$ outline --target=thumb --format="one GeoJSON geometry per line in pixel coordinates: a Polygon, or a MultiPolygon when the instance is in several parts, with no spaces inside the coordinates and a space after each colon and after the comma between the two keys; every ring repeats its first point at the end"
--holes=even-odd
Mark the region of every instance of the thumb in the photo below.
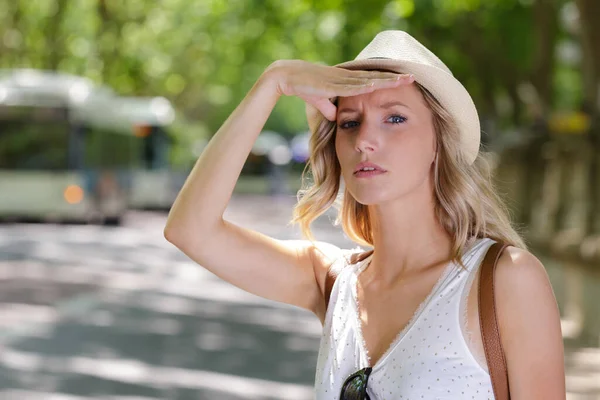
{"type": "Polygon", "coordinates": [[[318,109],[323,115],[326,118],[330,121],[335,121],[337,114],[337,108],[329,99],[325,98],[318,99],[311,99],[310,103],[318,109]]]}

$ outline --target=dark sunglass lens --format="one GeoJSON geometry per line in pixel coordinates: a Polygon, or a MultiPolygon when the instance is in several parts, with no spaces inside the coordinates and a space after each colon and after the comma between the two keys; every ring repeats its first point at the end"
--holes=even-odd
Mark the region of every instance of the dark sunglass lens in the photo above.
{"type": "Polygon", "coordinates": [[[360,378],[356,378],[354,381],[347,386],[345,391],[344,391],[340,400],[365,400],[364,396],[362,395],[363,391],[364,384],[360,378]]]}
{"type": "Polygon", "coordinates": [[[370,368],[368,371],[359,371],[354,375],[348,378],[348,379],[343,386],[340,400],[370,400],[369,396],[366,393],[366,388],[370,372],[370,368]]]}

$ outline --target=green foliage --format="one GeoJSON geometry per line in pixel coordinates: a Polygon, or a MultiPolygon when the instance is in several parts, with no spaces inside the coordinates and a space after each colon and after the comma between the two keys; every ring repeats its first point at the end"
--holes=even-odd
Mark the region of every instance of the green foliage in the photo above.
{"type": "MultiPolygon", "coordinates": [[[[471,92],[483,116],[505,123],[527,123],[527,119],[515,115],[503,120],[497,105],[499,97],[512,97],[514,111],[525,105],[515,93],[535,75],[537,39],[545,27],[535,23],[539,10],[532,1],[518,0],[297,0],[291,1],[269,0],[166,0],[151,2],[140,0],[11,0],[0,11],[0,66],[56,69],[89,77],[99,83],[107,84],[123,95],[164,96],[172,101],[182,117],[203,128],[193,130],[195,134],[208,136],[219,127],[270,63],[281,58],[299,58],[331,65],[354,58],[375,34],[384,29],[405,29],[439,55],[471,92]]],[[[304,105],[299,99],[284,99],[276,108],[266,128],[290,135],[305,130],[304,105]]],[[[571,89],[578,79],[577,66],[559,66],[546,80],[556,89],[550,95],[560,94],[560,107],[574,108],[579,101],[580,91],[571,89]]],[[[177,138],[187,147],[193,141],[184,129],[177,129],[177,138]]],[[[556,14],[566,0],[546,1],[556,14]]],[[[552,58],[544,61],[554,65],[558,59],[552,58]]],[[[548,104],[556,104],[555,98],[547,98],[548,104]]]]}

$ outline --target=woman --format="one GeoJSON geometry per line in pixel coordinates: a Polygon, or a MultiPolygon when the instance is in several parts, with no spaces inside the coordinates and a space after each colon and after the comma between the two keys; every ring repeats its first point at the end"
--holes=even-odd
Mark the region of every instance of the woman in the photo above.
{"type": "Polygon", "coordinates": [[[355,60],[332,67],[297,61],[276,61],[265,72],[212,139],[192,171],[173,206],[165,230],[165,237],[198,263],[230,283],[262,297],[302,307],[316,314],[324,326],[316,375],[317,399],[358,399],[354,381],[343,384],[358,371],[367,387],[365,399],[461,398],[487,399],[494,397],[479,332],[476,292],[478,267],[487,249],[497,240],[509,244],[498,261],[496,279],[498,321],[508,369],[512,399],[565,399],[563,348],[558,308],[545,270],[539,260],[526,250],[524,243],[511,226],[507,214],[490,183],[482,157],[478,155],[480,130],[476,110],[468,93],[437,57],[404,31],[385,31],[377,35],[355,60]],[[310,241],[281,241],[235,225],[222,218],[247,155],[280,95],[297,95],[308,103],[309,124],[312,130],[310,167],[314,182],[296,206],[294,218],[310,241]],[[364,255],[312,240],[309,224],[336,201],[342,178],[344,186],[340,215],[345,233],[359,244],[371,246],[373,251],[364,255]],[[341,270],[327,302],[326,275],[333,266],[341,270]]]}

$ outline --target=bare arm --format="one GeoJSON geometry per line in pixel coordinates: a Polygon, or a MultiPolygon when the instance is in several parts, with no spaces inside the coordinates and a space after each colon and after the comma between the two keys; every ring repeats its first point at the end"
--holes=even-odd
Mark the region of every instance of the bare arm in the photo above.
{"type": "Polygon", "coordinates": [[[300,61],[281,61],[269,67],[214,136],[197,161],[172,207],[164,232],[166,238],[195,261],[221,278],[247,291],[263,297],[308,309],[319,315],[324,307],[321,279],[324,275],[323,271],[340,250],[334,246],[306,241],[280,241],[251,230],[237,226],[223,219],[223,215],[247,156],[281,94],[299,96],[317,107],[329,118],[335,120],[336,108],[328,99],[337,95],[349,95],[369,92],[380,88],[391,87],[410,81],[391,73],[347,71],[300,61]]]}
{"type": "Polygon", "coordinates": [[[499,325],[508,368],[511,399],[566,399],[564,360],[564,349],[561,331],[559,310],[545,268],[537,258],[530,253],[513,247],[508,247],[501,256],[497,264],[496,281],[499,325]]]}

